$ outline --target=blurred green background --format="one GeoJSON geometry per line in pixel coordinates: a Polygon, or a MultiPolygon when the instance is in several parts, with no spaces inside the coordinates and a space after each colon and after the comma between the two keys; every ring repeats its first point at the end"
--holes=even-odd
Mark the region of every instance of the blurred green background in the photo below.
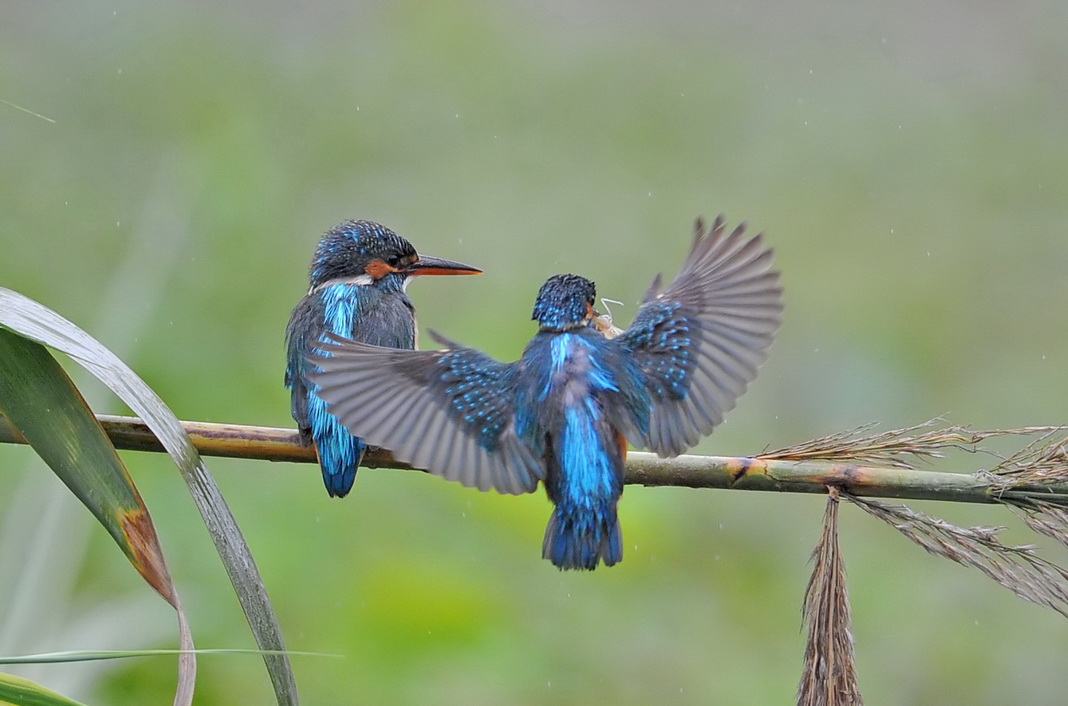
{"type": "MultiPolygon", "coordinates": [[[[482,277],[417,282],[411,289],[423,325],[512,360],[533,332],[528,313],[537,287],[552,273],[574,270],[597,280],[600,295],[627,302],[615,315],[625,324],[656,270],[673,274],[685,255],[694,216],[722,213],[769,233],[786,287],[786,320],[768,364],[732,416],[697,452],[743,455],[878,420],[888,429],[936,417],[981,428],[1066,423],[1068,262],[1068,10],[1063,3],[606,3],[378,2],[374,3],[12,1],[0,13],[0,282],[59,310],[121,354],[186,419],[290,426],[283,376],[283,326],[306,286],[306,264],[321,232],[346,217],[378,219],[430,253],[483,266],[482,277]]],[[[344,655],[294,658],[304,703],[781,704],[792,702],[803,653],[800,606],[824,505],[821,498],[629,486],[621,504],[627,559],[594,574],[560,573],[539,556],[549,505],[542,493],[520,498],[486,495],[416,473],[365,470],[348,500],[329,500],[313,466],[210,460],[260,565],[291,648],[344,655]]],[[[1053,613],[1021,601],[976,573],[932,557],[849,506],[841,513],[862,687],[870,704],[1054,704],[1068,694],[1068,625],[1053,613]]],[[[145,587],[110,541],[25,448],[0,447],[0,652],[174,645],[173,613],[145,587]]],[[[200,647],[252,647],[239,607],[177,472],[155,454],[126,454],[162,535],[200,647]]],[[[169,703],[174,660],[163,658],[22,671],[75,697],[97,704],[169,703]]],[[[198,704],[270,703],[269,683],[257,657],[220,656],[201,658],[198,704]]],[[[913,503],[957,523],[1010,524],[1009,541],[1032,542],[1004,509],[913,503]]],[[[962,456],[946,467],[968,470],[993,465],[987,457],[962,456]]],[[[99,412],[123,412],[119,403],[89,387],[99,412]]]]}

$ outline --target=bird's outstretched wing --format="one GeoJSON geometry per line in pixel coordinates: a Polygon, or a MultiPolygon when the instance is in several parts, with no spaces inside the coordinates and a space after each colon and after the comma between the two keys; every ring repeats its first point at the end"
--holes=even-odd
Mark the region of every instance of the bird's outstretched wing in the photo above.
{"type": "Polygon", "coordinates": [[[435,339],[448,347],[440,351],[411,351],[377,347],[331,336],[334,340],[319,347],[331,357],[313,356],[308,359],[322,371],[308,373],[331,411],[354,434],[374,445],[391,450],[396,458],[440,476],[482,490],[492,489],[513,495],[534,491],[544,472],[540,463],[515,435],[514,398],[509,382],[515,366],[502,363],[476,350],[455,344],[435,334],[435,339]]]}
{"type": "Polygon", "coordinates": [[[677,278],[661,292],[661,277],[657,275],[631,327],[614,341],[634,357],[645,376],[653,404],[647,438],[641,440],[645,446],[662,456],[680,455],[718,425],[756,375],[780,324],[782,306],[778,272],[771,270],[773,252],[764,246],[761,235],[746,237],[744,222],[728,235],[721,215],[707,232],[698,219],[693,246],[677,278]]]}

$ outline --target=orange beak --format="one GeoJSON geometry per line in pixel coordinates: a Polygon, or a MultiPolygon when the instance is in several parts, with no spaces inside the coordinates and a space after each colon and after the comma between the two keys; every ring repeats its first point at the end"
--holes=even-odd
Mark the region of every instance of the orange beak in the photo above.
{"type": "Polygon", "coordinates": [[[481,274],[483,270],[465,264],[441,258],[429,256],[420,256],[417,260],[404,270],[407,274],[414,275],[468,275],[481,274]]]}

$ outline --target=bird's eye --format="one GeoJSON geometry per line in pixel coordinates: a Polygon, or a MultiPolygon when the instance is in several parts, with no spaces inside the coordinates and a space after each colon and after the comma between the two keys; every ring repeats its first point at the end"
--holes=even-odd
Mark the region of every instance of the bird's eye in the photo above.
{"type": "Polygon", "coordinates": [[[391,255],[387,260],[387,264],[392,268],[396,269],[400,266],[402,258],[398,255],[391,255]]]}

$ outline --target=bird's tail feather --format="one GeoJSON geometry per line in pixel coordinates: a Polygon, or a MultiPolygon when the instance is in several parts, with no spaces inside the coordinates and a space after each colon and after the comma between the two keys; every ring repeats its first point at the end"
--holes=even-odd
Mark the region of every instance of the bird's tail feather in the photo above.
{"type": "Polygon", "coordinates": [[[591,517],[589,511],[582,513],[568,512],[557,506],[550,519],[543,544],[543,558],[550,560],[555,566],[565,570],[594,570],[602,560],[605,566],[611,566],[622,560],[623,549],[621,528],[614,507],[608,512],[596,513],[597,517],[591,517]]]}
{"type": "Polygon", "coordinates": [[[315,435],[315,446],[321,469],[324,483],[330,497],[345,497],[353,486],[358,467],[367,445],[361,439],[351,436],[348,431],[338,424],[336,429],[330,429],[315,435]]]}

